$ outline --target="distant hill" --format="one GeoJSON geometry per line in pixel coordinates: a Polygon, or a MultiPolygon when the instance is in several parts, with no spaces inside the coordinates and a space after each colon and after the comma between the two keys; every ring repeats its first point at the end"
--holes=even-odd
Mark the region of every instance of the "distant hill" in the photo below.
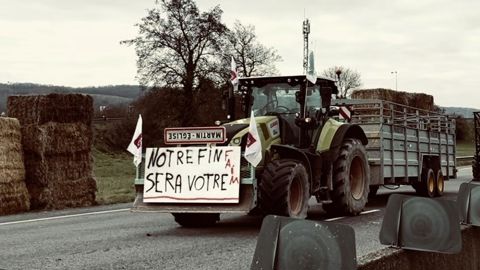
{"type": "Polygon", "coordinates": [[[460,115],[464,117],[465,118],[473,118],[473,112],[480,111],[480,109],[471,108],[457,107],[440,107],[445,110],[445,114],[454,115],[460,115]]]}
{"type": "Polygon", "coordinates": [[[141,90],[140,86],[134,85],[118,85],[95,87],[85,87],[77,88],[61,86],[35,84],[29,83],[24,83],[6,84],[0,83],[0,112],[6,111],[6,105],[8,96],[13,95],[47,94],[52,93],[79,93],[91,95],[94,99],[94,106],[97,110],[99,106],[102,106],[128,104],[134,100],[141,94],[141,90]]]}

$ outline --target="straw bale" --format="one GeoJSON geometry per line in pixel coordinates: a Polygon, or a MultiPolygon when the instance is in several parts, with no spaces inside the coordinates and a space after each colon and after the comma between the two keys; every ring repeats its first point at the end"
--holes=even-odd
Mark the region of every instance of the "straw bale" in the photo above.
{"type": "Polygon", "coordinates": [[[43,187],[35,185],[29,186],[29,191],[32,197],[31,202],[31,209],[61,209],[71,207],[91,206],[96,204],[95,203],[96,183],[94,177],[86,177],[67,181],[54,183],[56,182],[49,183],[47,187],[43,187]]]}
{"type": "Polygon", "coordinates": [[[34,155],[25,155],[25,161],[27,180],[26,180],[29,185],[33,183],[39,186],[48,186],[48,183],[53,182],[59,182],[86,177],[92,176],[93,166],[92,158],[89,151],[84,151],[66,155],[46,156],[42,157],[34,155]]]}
{"type": "MultiPolygon", "coordinates": [[[[11,138],[11,137],[15,138],[19,138],[21,137],[20,128],[20,124],[17,118],[0,117],[0,138],[11,138]]],[[[0,144],[2,143],[0,140],[0,144]]]]}
{"type": "Polygon", "coordinates": [[[0,183],[0,215],[4,215],[17,213],[30,210],[30,204],[29,195],[26,187],[24,182],[15,182],[13,183],[0,183]]]}
{"type": "Polygon", "coordinates": [[[25,160],[27,176],[27,184],[31,197],[32,208],[39,209],[61,209],[67,207],[89,206],[94,204],[95,200],[96,183],[93,177],[93,164],[90,150],[68,154],[39,156],[34,154],[26,155],[25,160]]]}
{"type": "Polygon", "coordinates": [[[93,138],[91,127],[81,122],[73,123],[58,123],[51,122],[41,125],[27,125],[22,127],[24,151],[28,153],[31,152],[40,156],[47,155],[64,154],[85,151],[90,151],[93,138]]]}
{"type": "Polygon", "coordinates": [[[93,108],[93,100],[91,96],[80,94],[51,94],[47,95],[25,96],[12,96],[8,97],[7,107],[8,115],[19,119],[22,125],[35,124],[40,125],[48,122],[69,123],[81,122],[89,126],[91,125],[94,111],[93,108]]]}
{"type": "Polygon", "coordinates": [[[68,207],[90,206],[95,204],[96,182],[93,177],[88,177],[84,178],[81,178],[61,183],[54,183],[51,188],[54,190],[52,198],[53,198],[53,206],[58,209],[68,207]]]}
{"type": "Polygon", "coordinates": [[[25,182],[25,170],[23,160],[23,154],[21,142],[20,124],[18,120],[13,118],[2,118],[0,120],[0,183],[21,182],[25,182]]]}
{"type": "Polygon", "coordinates": [[[52,200],[52,194],[51,189],[48,188],[43,186],[39,186],[35,184],[27,184],[28,191],[30,195],[30,208],[33,209],[45,209],[52,208],[49,204],[52,200]]]}
{"type": "Polygon", "coordinates": [[[23,161],[23,153],[21,145],[21,139],[20,124],[17,119],[0,117],[0,122],[0,215],[11,214],[29,210],[30,204],[28,193],[25,183],[25,169],[23,161]]]}
{"type": "Polygon", "coordinates": [[[22,163],[16,164],[14,165],[16,166],[4,166],[0,165],[0,184],[7,183],[25,183],[25,179],[26,175],[25,172],[25,168],[23,165],[23,161],[22,163]]]}
{"type": "Polygon", "coordinates": [[[434,104],[434,100],[433,96],[427,94],[421,93],[412,93],[378,88],[380,89],[375,89],[355,90],[351,95],[351,99],[378,99],[397,103],[425,110],[432,111],[435,109],[434,104]]]}

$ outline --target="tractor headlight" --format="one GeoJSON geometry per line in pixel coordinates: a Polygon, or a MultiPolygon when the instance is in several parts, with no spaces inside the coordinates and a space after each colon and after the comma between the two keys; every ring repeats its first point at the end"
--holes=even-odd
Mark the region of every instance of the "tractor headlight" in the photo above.
{"type": "Polygon", "coordinates": [[[238,138],[234,138],[232,142],[233,144],[238,145],[241,143],[241,139],[237,137],[238,138]]]}

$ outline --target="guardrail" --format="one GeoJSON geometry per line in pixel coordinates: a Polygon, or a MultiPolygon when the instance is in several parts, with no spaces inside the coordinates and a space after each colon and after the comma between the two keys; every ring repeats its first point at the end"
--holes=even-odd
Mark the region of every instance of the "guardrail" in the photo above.
{"type": "Polygon", "coordinates": [[[460,157],[456,157],[456,162],[457,166],[471,165],[473,160],[474,156],[458,156],[460,157]]]}

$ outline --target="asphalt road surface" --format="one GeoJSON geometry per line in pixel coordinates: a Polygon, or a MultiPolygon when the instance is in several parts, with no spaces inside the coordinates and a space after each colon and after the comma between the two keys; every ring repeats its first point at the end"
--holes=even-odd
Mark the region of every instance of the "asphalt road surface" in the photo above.
{"type": "MultiPolygon", "coordinates": [[[[188,229],[179,227],[170,214],[154,214],[132,213],[128,210],[129,204],[60,211],[33,213],[12,216],[0,217],[0,270],[7,269],[249,269],[256,244],[256,240],[261,224],[261,218],[241,215],[221,215],[221,222],[214,227],[203,229],[188,229]]],[[[370,201],[364,213],[355,217],[330,217],[325,215],[319,206],[311,206],[308,219],[349,224],[355,229],[357,258],[386,247],[379,244],[378,236],[388,195],[393,193],[414,194],[414,190],[409,187],[403,187],[394,191],[383,188],[380,189],[376,198],[370,201]]],[[[471,180],[471,167],[459,168],[458,178],[447,182],[444,198],[454,200],[460,184],[471,180]]]]}

